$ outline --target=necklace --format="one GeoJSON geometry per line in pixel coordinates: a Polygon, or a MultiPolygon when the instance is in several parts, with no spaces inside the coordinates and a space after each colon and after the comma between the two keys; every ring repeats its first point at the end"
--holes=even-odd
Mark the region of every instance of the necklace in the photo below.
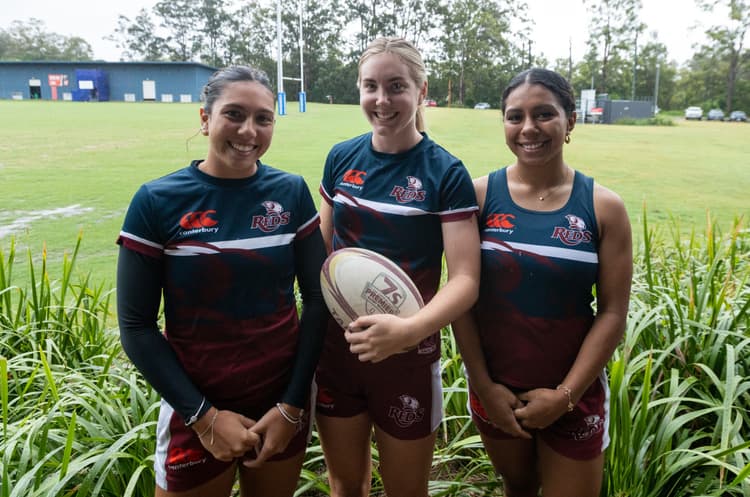
{"type": "MultiPolygon", "coordinates": [[[[568,172],[569,168],[566,167],[566,171],[564,172],[564,176],[562,181],[548,188],[545,192],[539,193],[534,195],[539,201],[543,201],[547,198],[555,191],[561,186],[566,183],[569,175],[568,172]]],[[[531,189],[531,184],[525,181],[518,172],[516,169],[515,173],[519,182],[526,185],[531,189]]]]}

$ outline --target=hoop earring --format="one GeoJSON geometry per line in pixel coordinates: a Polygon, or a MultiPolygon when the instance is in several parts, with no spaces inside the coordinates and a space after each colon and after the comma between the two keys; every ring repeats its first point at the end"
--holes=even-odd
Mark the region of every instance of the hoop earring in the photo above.
{"type": "Polygon", "coordinates": [[[571,142],[571,137],[569,133],[567,133],[564,139],[564,141],[567,145],[568,144],[571,142]]]}

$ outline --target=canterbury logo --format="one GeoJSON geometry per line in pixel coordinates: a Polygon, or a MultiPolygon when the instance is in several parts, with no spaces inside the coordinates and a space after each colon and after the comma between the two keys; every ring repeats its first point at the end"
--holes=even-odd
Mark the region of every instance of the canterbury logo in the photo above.
{"type": "Polygon", "coordinates": [[[196,461],[199,461],[204,458],[203,454],[198,450],[187,448],[188,449],[174,448],[169,451],[166,463],[172,465],[184,464],[196,461]]]}
{"type": "Polygon", "coordinates": [[[489,215],[486,221],[486,226],[492,228],[496,228],[511,229],[516,226],[510,221],[516,217],[512,214],[498,213],[494,213],[489,215]]]}
{"type": "Polygon", "coordinates": [[[367,172],[353,169],[350,169],[344,173],[343,178],[342,177],[343,182],[356,185],[360,185],[364,184],[365,179],[364,178],[367,174],[367,172]]]}
{"type": "Polygon", "coordinates": [[[219,223],[210,216],[217,213],[215,210],[208,210],[206,211],[200,211],[190,212],[184,215],[180,220],[179,225],[183,228],[187,230],[205,227],[212,227],[219,223]]]}

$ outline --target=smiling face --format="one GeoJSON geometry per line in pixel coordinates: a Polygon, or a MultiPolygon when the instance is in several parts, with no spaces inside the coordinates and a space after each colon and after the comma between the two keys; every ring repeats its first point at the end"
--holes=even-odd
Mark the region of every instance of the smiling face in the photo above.
{"type": "Polygon", "coordinates": [[[532,84],[524,83],[510,92],[505,102],[505,109],[503,117],[506,143],[518,160],[519,164],[543,164],[552,163],[562,165],[562,149],[566,135],[573,129],[575,122],[575,113],[568,117],[563,107],[554,93],[541,84],[532,84]]]}
{"type": "Polygon", "coordinates": [[[205,173],[222,178],[241,178],[250,176],[256,172],[258,159],[267,151],[271,143],[274,126],[274,96],[266,87],[255,81],[240,81],[228,83],[211,107],[209,114],[202,107],[200,111],[203,133],[209,137],[209,147],[207,157],[200,167],[205,173]]]}
{"type": "Polygon", "coordinates": [[[416,113],[426,94],[427,88],[426,81],[420,84],[411,77],[408,66],[395,54],[387,52],[367,57],[360,66],[359,79],[360,105],[373,130],[373,146],[376,150],[393,153],[408,150],[421,140],[421,135],[416,128],[416,113]]]}

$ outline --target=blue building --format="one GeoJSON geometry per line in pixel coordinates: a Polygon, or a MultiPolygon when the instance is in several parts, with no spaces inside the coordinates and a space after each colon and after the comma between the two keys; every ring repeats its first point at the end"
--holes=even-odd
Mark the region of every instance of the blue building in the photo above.
{"type": "Polygon", "coordinates": [[[0,62],[0,99],[33,99],[87,101],[146,101],[169,102],[199,102],[201,89],[216,69],[199,63],[187,62],[61,62],[54,61],[28,62],[0,62]]]}

